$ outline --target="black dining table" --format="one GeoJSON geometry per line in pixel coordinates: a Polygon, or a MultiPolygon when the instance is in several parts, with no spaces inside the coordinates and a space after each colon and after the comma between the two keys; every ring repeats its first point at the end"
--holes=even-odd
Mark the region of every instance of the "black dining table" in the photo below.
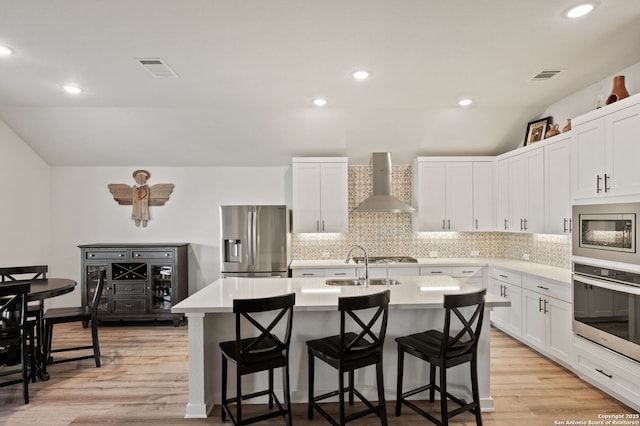
{"type": "MultiPolygon", "coordinates": [[[[41,307],[45,299],[51,298],[72,292],[78,283],[72,279],[62,278],[46,278],[42,279],[25,280],[11,281],[11,283],[20,283],[26,282],[30,283],[30,290],[27,296],[27,302],[38,301],[41,307]]],[[[39,323],[36,324],[36,329],[39,334],[38,339],[36,339],[36,376],[45,381],[49,379],[49,375],[43,372],[43,366],[46,361],[43,351],[43,338],[42,334],[44,329],[42,319],[39,315],[38,319],[39,323]]]]}

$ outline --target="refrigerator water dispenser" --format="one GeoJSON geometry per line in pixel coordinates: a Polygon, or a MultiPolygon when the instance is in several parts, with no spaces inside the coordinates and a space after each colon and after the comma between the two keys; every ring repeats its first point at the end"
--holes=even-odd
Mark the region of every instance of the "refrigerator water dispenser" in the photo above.
{"type": "Polygon", "coordinates": [[[224,262],[233,262],[238,263],[242,262],[241,253],[242,245],[241,240],[237,239],[226,239],[224,246],[224,262]]]}

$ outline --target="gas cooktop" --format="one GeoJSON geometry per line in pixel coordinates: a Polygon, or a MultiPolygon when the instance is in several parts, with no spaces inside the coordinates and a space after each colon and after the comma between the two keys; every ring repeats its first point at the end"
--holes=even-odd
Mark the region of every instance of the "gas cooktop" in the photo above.
{"type": "MultiPolygon", "coordinates": [[[[403,256],[387,256],[379,257],[369,256],[368,260],[370,264],[396,263],[417,263],[417,259],[411,257],[403,256]]],[[[358,257],[354,256],[353,259],[355,263],[364,263],[364,257],[358,257]]]]}

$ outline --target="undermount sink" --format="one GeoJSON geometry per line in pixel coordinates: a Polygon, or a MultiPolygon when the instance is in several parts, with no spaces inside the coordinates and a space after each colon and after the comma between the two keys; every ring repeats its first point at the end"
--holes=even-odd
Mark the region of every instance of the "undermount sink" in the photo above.
{"type": "Polygon", "coordinates": [[[368,285],[387,285],[392,286],[401,284],[398,280],[392,279],[381,278],[369,279],[366,281],[363,279],[346,279],[342,278],[340,279],[329,279],[325,281],[326,285],[335,286],[366,286],[366,282],[368,282],[368,285]]]}

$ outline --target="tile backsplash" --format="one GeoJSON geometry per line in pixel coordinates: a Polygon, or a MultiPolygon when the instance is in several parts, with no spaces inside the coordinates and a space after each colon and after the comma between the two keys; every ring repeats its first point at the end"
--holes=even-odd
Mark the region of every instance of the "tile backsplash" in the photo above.
{"type": "MultiPolygon", "coordinates": [[[[437,251],[437,257],[458,258],[470,257],[474,250],[481,257],[499,257],[515,259],[523,259],[523,255],[528,255],[530,261],[565,268],[570,268],[570,237],[562,235],[521,234],[494,232],[440,232],[418,233],[412,232],[412,216],[408,213],[359,213],[353,211],[357,205],[371,194],[371,166],[349,166],[348,176],[349,194],[349,231],[345,234],[292,234],[292,259],[306,260],[313,259],[339,259],[345,256],[349,247],[354,244],[359,244],[366,248],[370,256],[410,256],[424,259],[437,251]]],[[[395,197],[408,203],[411,201],[411,165],[393,166],[392,193],[395,197]]]]}

